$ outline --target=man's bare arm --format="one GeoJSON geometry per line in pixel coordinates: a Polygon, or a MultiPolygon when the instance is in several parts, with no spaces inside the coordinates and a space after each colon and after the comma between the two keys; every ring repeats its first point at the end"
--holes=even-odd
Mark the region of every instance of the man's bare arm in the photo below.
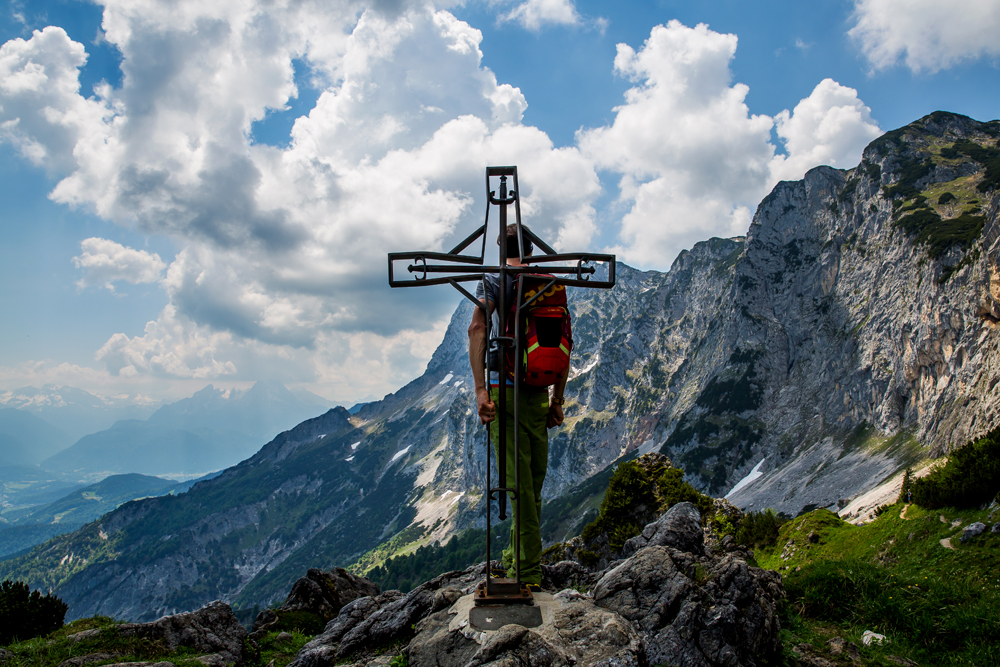
{"type": "Polygon", "coordinates": [[[469,340],[469,359],[474,381],[478,413],[482,423],[486,424],[494,420],[496,410],[495,405],[490,399],[485,374],[486,373],[484,360],[487,346],[486,325],[486,317],[492,314],[493,303],[480,299],[481,303],[487,304],[489,313],[478,307],[474,310],[471,323],[468,330],[469,340]]]}
{"type": "Polygon", "coordinates": [[[547,427],[550,428],[561,425],[564,419],[562,404],[566,385],[568,380],[568,372],[554,387],[550,401],[548,418],[547,419],[547,427]]]}

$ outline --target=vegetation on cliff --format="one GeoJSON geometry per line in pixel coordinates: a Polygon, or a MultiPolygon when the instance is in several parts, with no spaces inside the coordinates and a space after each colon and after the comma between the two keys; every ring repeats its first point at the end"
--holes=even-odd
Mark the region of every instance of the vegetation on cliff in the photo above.
{"type": "Polygon", "coordinates": [[[977,441],[970,442],[950,452],[946,463],[936,468],[927,476],[914,480],[911,485],[913,502],[930,509],[951,506],[959,508],[974,508],[997,498],[1000,491],[1000,427],[977,441]]]}

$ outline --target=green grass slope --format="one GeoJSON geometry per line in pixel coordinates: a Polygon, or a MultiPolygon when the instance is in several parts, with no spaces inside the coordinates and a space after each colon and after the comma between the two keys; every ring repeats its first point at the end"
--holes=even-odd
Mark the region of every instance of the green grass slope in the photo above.
{"type": "Polygon", "coordinates": [[[821,654],[829,650],[825,643],[837,635],[859,646],[861,665],[899,665],[898,657],[926,666],[972,665],[986,667],[1000,664],[1000,534],[983,534],[963,544],[959,541],[963,528],[976,521],[1000,522],[1000,509],[924,509],[914,505],[897,504],[886,508],[876,520],[860,527],[844,522],[828,510],[816,510],[782,525],[776,545],[756,552],[760,566],[781,572],[789,596],[782,622],[786,649],[805,643],[821,654]],[[885,635],[889,640],[881,646],[863,647],[861,637],[866,629],[885,635]]]}

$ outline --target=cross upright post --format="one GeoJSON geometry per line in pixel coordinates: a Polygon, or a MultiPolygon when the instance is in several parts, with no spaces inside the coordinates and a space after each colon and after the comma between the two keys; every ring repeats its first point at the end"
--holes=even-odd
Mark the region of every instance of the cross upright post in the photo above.
{"type": "MultiPolygon", "coordinates": [[[[523,303],[520,292],[515,296],[518,311],[554,285],[609,289],[615,285],[615,256],[608,254],[586,253],[558,253],[521,223],[520,194],[515,166],[486,167],[487,210],[484,224],[449,252],[397,252],[388,254],[389,283],[392,288],[450,284],[484,312],[487,326],[487,357],[490,349],[497,349],[500,383],[506,382],[509,370],[513,376],[514,420],[513,444],[516,462],[520,444],[518,431],[521,372],[521,316],[516,317],[512,336],[505,335],[511,304],[507,304],[507,281],[517,274],[543,274],[547,286],[527,303],[523,303]],[[491,317],[487,306],[462,286],[463,282],[484,281],[487,273],[498,276],[497,305],[498,331],[490,336],[491,317]],[[484,265],[491,206],[498,206],[499,238],[499,261],[497,266],[484,265]],[[508,247],[508,206],[514,205],[517,248],[508,247]],[[410,263],[405,267],[411,278],[397,278],[394,264],[402,261],[410,263]],[[595,279],[596,264],[607,264],[607,279],[595,279]],[[542,251],[539,256],[524,253],[526,239],[542,251]],[[481,240],[479,256],[462,253],[477,240],[481,240]],[[508,369],[507,349],[514,347],[513,369],[508,369]],[[513,267],[506,262],[516,254],[521,265],[513,267]],[[493,189],[491,179],[497,179],[498,189],[493,189]]],[[[520,548],[520,466],[516,465],[514,488],[506,487],[506,390],[502,383],[497,400],[497,451],[499,482],[495,488],[491,482],[489,428],[486,437],[486,578],[476,591],[475,605],[532,604],[532,594],[521,581],[520,548]],[[508,494],[514,502],[514,579],[494,578],[491,572],[491,500],[497,499],[501,521],[507,519],[506,504],[508,494]]]]}

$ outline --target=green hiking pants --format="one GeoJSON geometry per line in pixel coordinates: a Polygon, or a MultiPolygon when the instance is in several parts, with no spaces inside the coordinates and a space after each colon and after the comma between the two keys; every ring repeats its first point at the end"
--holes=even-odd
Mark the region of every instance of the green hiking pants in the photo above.
{"type": "MultiPolygon", "coordinates": [[[[541,491],[547,469],[548,444],[546,423],[549,410],[549,398],[547,389],[521,389],[519,411],[519,456],[515,460],[514,441],[514,388],[509,386],[506,390],[506,487],[515,489],[515,465],[519,467],[520,485],[518,497],[521,502],[520,531],[520,570],[522,582],[530,584],[540,584],[542,574],[540,560],[542,549],[540,531],[541,491]]],[[[514,552],[516,523],[512,522],[509,546],[503,551],[503,564],[508,567],[508,576],[514,578],[514,552]]],[[[500,422],[496,418],[490,425],[490,436],[499,463],[498,435],[500,422]]],[[[490,388],[490,399],[498,404],[499,388],[490,388]]]]}

